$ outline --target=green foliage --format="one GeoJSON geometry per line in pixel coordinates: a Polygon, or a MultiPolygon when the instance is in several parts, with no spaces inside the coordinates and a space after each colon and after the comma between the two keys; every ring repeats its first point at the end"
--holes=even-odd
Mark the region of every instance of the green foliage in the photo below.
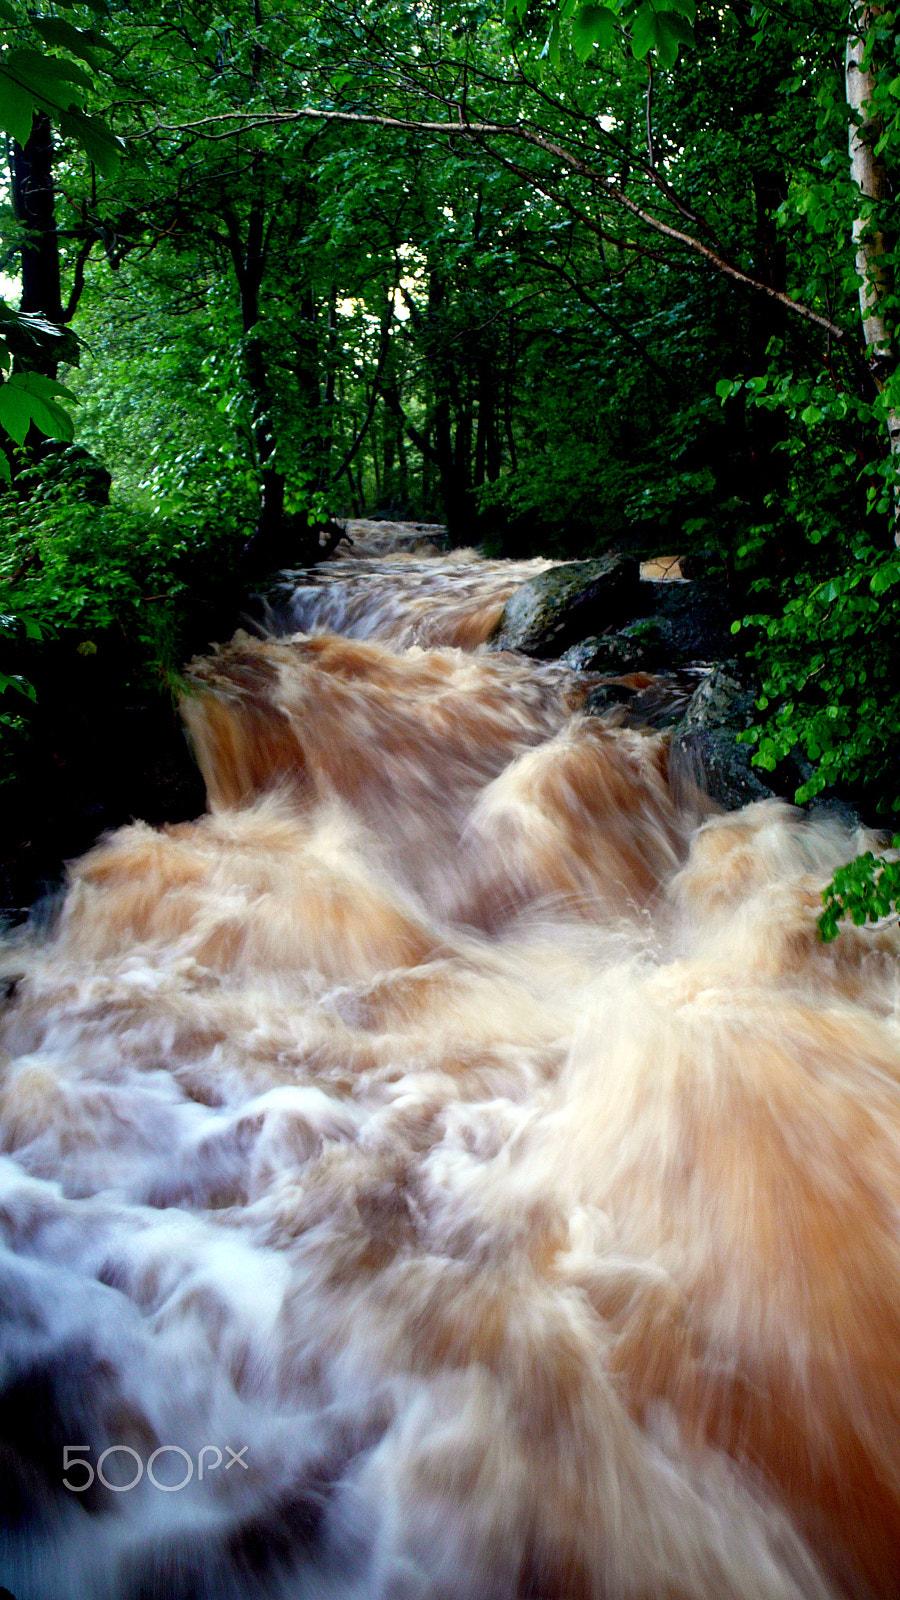
{"type": "Polygon", "coordinates": [[[70,442],[74,436],[74,426],[71,418],[59,403],[60,399],[76,400],[75,395],[62,385],[36,372],[23,372],[12,374],[0,387],[0,425],[16,444],[23,444],[30,427],[35,426],[44,436],[70,442]]]}
{"type": "Polygon", "coordinates": [[[895,739],[900,720],[900,686],[898,668],[900,553],[875,549],[861,537],[853,544],[846,569],[826,576],[806,572],[794,575],[781,612],[749,614],[742,625],[760,631],[755,653],[761,670],[762,695],[758,706],[765,716],[751,732],[758,744],[754,764],[772,772],[798,745],[815,765],[815,773],[797,790],[796,801],[801,804],[829,787],[850,785],[883,815],[900,813],[900,796],[896,779],[895,739]]]}
{"type": "MultiPolygon", "coordinates": [[[[755,606],[733,630],[749,639],[761,678],[760,718],[747,737],[756,744],[755,765],[773,772],[798,748],[815,767],[794,797],[803,804],[830,787],[851,791],[864,808],[889,819],[900,812],[900,790],[895,777],[895,739],[900,717],[898,641],[900,634],[900,553],[883,539],[891,514],[892,463],[879,449],[878,410],[858,394],[822,377],[808,379],[780,371],[784,352],[774,349],[769,372],[743,386],[749,408],[777,416],[783,428],[779,446],[785,472],[779,495],[765,506],[765,519],[750,528],[737,553],[755,606]]],[[[741,398],[741,385],[724,381],[717,388],[723,403],[741,398]]]]}
{"type": "Polygon", "coordinates": [[[35,111],[46,112],[64,136],[74,138],[104,175],[114,175],[124,148],[123,141],[110,130],[102,120],[84,109],[92,88],[92,76],[72,56],[99,71],[103,51],[112,47],[92,29],[79,29],[62,19],[23,16],[20,27],[30,24],[46,48],[13,47],[0,49],[0,126],[22,146],[28,141],[35,111]],[[59,48],[67,53],[62,56],[46,53],[59,48]]]}
{"type": "MultiPolygon", "coordinates": [[[[900,557],[892,542],[898,494],[898,456],[889,449],[887,419],[900,400],[896,350],[865,362],[861,355],[860,280],[854,239],[884,231],[879,307],[894,330],[900,305],[892,282],[896,230],[890,202],[864,199],[852,182],[843,144],[850,115],[839,73],[810,76],[808,52],[802,70],[786,83],[791,97],[774,121],[796,132],[797,96],[809,95],[805,138],[794,140],[773,236],[787,263],[787,288],[814,311],[844,326],[846,337],[820,354],[790,338],[789,327],[774,328],[763,363],[719,380],[715,388],[727,416],[743,416],[767,433],[780,466],[776,488],[762,499],[741,530],[733,553],[749,613],[735,626],[736,644],[751,648],[761,680],[758,721],[746,736],[755,746],[754,764],[769,772],[807,767],[795,797],[801,804],[832,788],[851,798],[862,813],[896,826],[900,803],[895,751],[899,717],[900,557]]],[[[866,60],[875,74],[874,99],[863,112],[890,179],[900,160],[900,118],[891,85],[896,79],[900,45],[892,13],[867,13],[866,60]]],[[[900,887],[896,866],[868,854],[839,872],[826,894],[820,929],[830,939],[844,914],[859,924],[891,913],[900,887]]],[[[760,5],[755,11],[758,44],[770,51],[784,24],[760,5]]],[[[832,23],[836,59],[845,20],[836,14],[832,23]]]]}
{"type": "MultiPolygon", "coordinates": [[[[0,613],[0,649],[16,641],[21,635],[26,639],[39,640],[44,636],[40,626],[33,617],[5,613],[0,613]]],[[[5,673],[0,670],[0,695],[4,695],[8,690],[14,690],[32,702],[36,697],[34,686],[28,679],[18,673],[5,673]]]]}
{"type": "MultiPolygon", "coordinates": [[[[839,921],[848,915],[855,926],[873,923],[895,914],[900,898],[900,862],[895,858],[876,857],[872,851],[867,851],[836,872],[823,897],[825,907],[818,924],[823,940],[830,941],[837,937],[839,921]]],[[[900,846],[900,835],[893,840],[894,851],[900,846]]]]}
{"type": "MultiPolygon", "coordinates": [[[[562,0],[551,9],[550,28],[539,54],[554,67],[559,67],[563,47],[568,37],[579,63],[590,61],[595,48],[607,52],[623,42],[637,61],[654,54],[662,67],[673,67],[681,49],[693,42],[692,24],[696,13],[696,0],[668,0],[666,5],[658,6],[649,0],[607,0],[598,4],[595,0],[562,0]]],[[[506,19],[519,29],[537,33],[537,27],[531,28],[529,0],[507,0],[506,19]]]]}
{"type": "Polygon", "coordinates": [[[64,453],[24,469],[16,478],[18,497],[8,493],[0,502],[0,589],[4,611],[0,619],[0,691],[13,688],[32,703],[33,711],[24,708],[13,729],[18,744],[28,734],[29,718],[54,691],[54,676],[77,658],[96,658],[99,668],[124,673],[146,692],[175,687],[197,600],[196,583],[201,574],[207,600],[227,579],[236,562],[235,536],[212,516],[167,518],[138,515],[122,504],[97,504],[83,451],[69,457],[64,453]]]}
{"type": "MultiPolygon", "coordinates": [[[[48,115],[63,138],[73,140],[102,173],[109,176],[116,173],[125,143],[87,106],[94,88],[94,74],[99,73],[114,46],[92,27],[80,27],[68,19],[52,15],[39,16],[33,11],[4,2],[0,14],[0,127],[23,148],[28,143],[36,112],[48,115]]],[[[72,420],[59,401],[75,397],[49,377],[27,370],[27,345],[65,338],[62,331],[45,318],[19,312],[0,300],[0,432],[21,445],[31,427],[48,437],[70,441],[74,433],[72,420]],[[14,358],[22,360],[24,346],[26,371],[12,371],[14,358]]],[[[9,460],[4,450],[0,449],[0,482],[10,482],[9,460]]],[[[105,16],[106,0],[87,0],[86,9],[105,16]]],[[[66,0],[65,9],[76,9],[66,0]]]]}
{"type": "MultiPolygon", "coordinates": [[[[16,311],[0,300],[0,434],[21,446],[32,426],[44,436],[70,442],[74,436],[74,423],[60,401],[76,401],[76,396],[63,385],[40,373],[29,370],[12,371],[14,360],[24,352],[26,363],[30,353],[58,341],[61,349],[66,346],[65,332],[40,316],[16,311]]],[[[0,447],[0,485],[12,482],[9,458],[4,449],[0,447]]]]}

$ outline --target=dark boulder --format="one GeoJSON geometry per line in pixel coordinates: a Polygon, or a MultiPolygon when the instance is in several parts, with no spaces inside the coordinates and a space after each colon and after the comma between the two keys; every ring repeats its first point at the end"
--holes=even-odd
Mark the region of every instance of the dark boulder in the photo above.
{"type": "Polygon", "coordinates": [[[241,577],[250,582],[282,569],[311,567],[327,559],[347,536],[344,525],[331,518],[310,522],[304,514],[287,514],[266,520],[261,515],[256,528],[244,545],[241,557],[241,577]]]}
{"type": "Polygon", "coordinates": [[[735,810],[753,801],[772,798],[774,791],[751,766],[751,749],[737,737],[752,723],[755,698],[755,690],[741,682],[724,666],[716,666],[695,691],[684,715],[672,732],[671,759],[673,773],[684,780],[697,782],[724,810],[735,810]]]}
{"type": "Polygon", "coordinates": [[[561,657],[564,664],[578,671],[615,675],[630,673],[644,669],[647,651],[641,635],[637,630],[641,624],[635,624],[613,632],[585,639],[567,649],[561,657]]]}
{"type": "Polygon", "coordinates": [[[704,582],[658,583],[644,581],[636,595],[631,620],[623,615],[617,628],[582,640],[566,649],[562,659],[575,670],[615,674],[639,671],[673,671],[692,664],[711,664],[727,654],[730,643],[730,618],[724,596],[716,586],[704,582]]]}
{"type": "Polygon", "coordinates": [[[601,683],[589,693],[582,710],[588,715],[603,716],[612,709],[629,707],[638,696],[639,691],[635,687],[615,682],[601,683]]]}
{"type": "Polygon", "coordinates": [[[530,656],[544,659],[557,657],[572,644],[634,616],[641,609],[639,563],[634,556],[611,553],[596,560],[558,564],[529,580],[511,595],[489,648],[497,650],[515,650],[530,656]]]}
{"type": "Polygon", "coordinates": [[[656,593],[645,634],[648,663],[660,667],[675,668],[692,663],[720,661],[728,652],[731,640],[730,617],[724,595],[715,585],[704,581],[653,584],[656,593]]]}

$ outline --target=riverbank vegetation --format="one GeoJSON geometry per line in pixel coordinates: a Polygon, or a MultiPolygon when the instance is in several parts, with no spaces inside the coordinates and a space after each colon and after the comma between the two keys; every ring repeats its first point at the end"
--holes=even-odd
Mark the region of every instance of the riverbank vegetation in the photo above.
{"type": "Polygon", "coordinates": [[[11,150],[3,229],[8,286],[0,408],[7,482],[0,500],[0,726],[8,767],[38,774],[41,787],[101,756],[92,718],[116,734],[134,706],[166,728],[184,654],[231,630],[241,597],[268,568],[314,560],[327,519],[375,511],[448,524],[451,539],[502,554],[593,555],[611,547],[689,553],[728,588],[736,645],[760,677],[757,760],[771,770],[799,747],[811,764],[799,798],[843,785],[876,821],[896,824],[900,559],[896,546],[900,441],[895,276],[897,175],[900,170],[900,31],[887,6],[690,0],[437,5],[241,1],[223,10],[199,0],[25,6],[2,0],[0,98],[11,150]]]}

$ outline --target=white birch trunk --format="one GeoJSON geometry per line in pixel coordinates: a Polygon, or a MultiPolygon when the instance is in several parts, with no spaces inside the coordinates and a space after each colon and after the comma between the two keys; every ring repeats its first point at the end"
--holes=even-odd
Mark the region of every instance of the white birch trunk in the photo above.
{"type": "MultiPolygon", "coordinates": [[[[882,13],[884,6],[866,4],[866,0],[851,0],[850,20],[845,69],[847,99],[852,112],[849,133],[850,173],[862,196],[880,205],[886,197],[886,171],[884,161],[874,153],[881,127],[873,106],[875,79],[871,66],[864,65],[866,41],[872,19],[882,13]]],[[[854,218],[852,234],[856,250],[856,264],[860,279],[859,300],[869,366],[880,393],[896,365],[896,353],[884,314],[883,306],[892,286],[891,269],[884,260],[886,249],[883,231],[862,213],[854,218]]],[[[900,544],[900,410],[891,407],[887,414],[890,453],[894,469],[894,501],[895,543],[900,544]]]]}

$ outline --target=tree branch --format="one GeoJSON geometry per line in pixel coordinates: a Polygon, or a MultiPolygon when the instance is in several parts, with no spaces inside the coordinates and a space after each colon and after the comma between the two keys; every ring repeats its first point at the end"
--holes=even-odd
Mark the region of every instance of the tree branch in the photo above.
{"type": "MultiPolygon", "coordinates": [[[[365,113],[303,107],[287,112],[265,114],[223,113],[179,125],[159,125],[155,131],[172,134],[195,133],[210,139],[226,139],[248,129],[296,123],[307,118],[346,125],[369,126],[471,141],[493,155],[487,140],[504,138],[524,143],[551,156],[572,172],[585,179],[613,205],[627,212],[650,230],[688,250],[734,282],[783,306],[787,311],[827,331],[838,342],[852,342],[847,330],[827,317],[742,270],[720,252],[694,236],[653,215],[609,179],[550,138],[520,124],[402,118],[379,113],[365,113]],[[202,131],[223,123],[231,125],[219,133],[202,131]]],[[[596,232],[598,227],[582,211],[576,210],[582,221],[596,232]]],[[[533,186],[544,192],[535,175],[526,175],[533,186]]],[[[559,197],[551,193],[548,197],[560,204],[559,197]]]]}
{"type": "Polygon", "coordinates": [[[76,256],[72,284],[66,305],[63,311],[63,319],[64,325],[70,323],[76,310],[85,286],[85,275],[86,263],[97,240],[97,234],[93,234],[82,242],[76,256]]]}

